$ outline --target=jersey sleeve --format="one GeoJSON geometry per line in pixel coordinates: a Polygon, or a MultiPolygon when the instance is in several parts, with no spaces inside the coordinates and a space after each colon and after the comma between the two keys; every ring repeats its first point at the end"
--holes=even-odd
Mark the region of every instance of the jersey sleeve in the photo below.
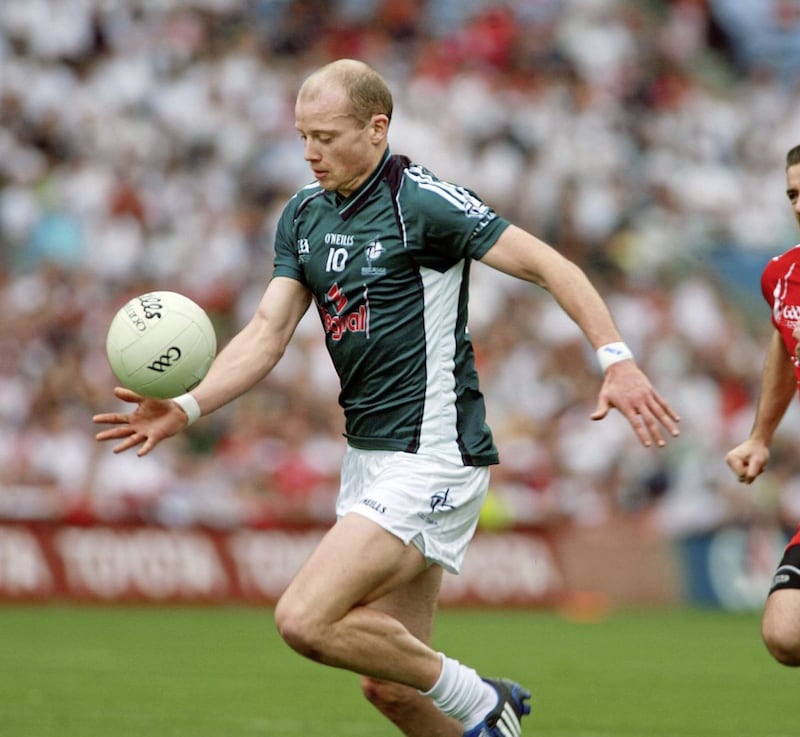
{"type": "Polygon", "coordinates": [[[278,276],[288,277],[305,283],[304,275],[299,262],[297,241],[295,237],[294,220],[294,215],[296,207],[296,197],[288,202],[281,214],[276,229],[274,252],[273,277],[278,276]]]}
{"type": "Polygon", "coordinates": [[[509,224],[471,190],[439,179],[420,167],[411,167],[406,174],[407,193],[414,211],[426,245],[446,257],[454,259],[470,258],[479,259],[489,250],[509,224]]]}
{"type": "Polygon", "coordinates": [[[769,306],[772,307],[774,300],[774,293],[776,282],[776,259],[771,259],[762,272],[760,283],[762,296],[769,306]]]}

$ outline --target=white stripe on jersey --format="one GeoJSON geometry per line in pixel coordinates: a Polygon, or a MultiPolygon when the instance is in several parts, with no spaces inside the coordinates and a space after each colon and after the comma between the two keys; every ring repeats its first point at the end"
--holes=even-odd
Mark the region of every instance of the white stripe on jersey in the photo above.
{"type": "Polygon", "coordinates": [[[464,262],[460,261],[443,273],[424,267],[420,269],[423,287],[427,383],[425,393],[425,404],[420,435],[420,453],[429,449],[458,465],[463,463],[457,440],[457,416],[455,398],[455,327],[458,314],[457,304],[463,276],[464,262]]]}
{"type": "Polygon", "coordinates": [[[788,292],[789,282],[796,264],[797,263],[793,262],[785,275],[777,280],[773,293],[773,317],[776,322],[780,321],[783,306],[788,292]]]}
{"type": "Polygon", "coordinates": [[[454,206],[462,210],[467,210],[486,207],[482,201],[470,193],[463,187],[447,182],[436,179],[427,174],[422,173],[418,168],[412,167],[406,171],[406,175],[418,184],[420,188],[437,194],[454,206]]]}
{"type": "Polygon", "coordinates": [[[408,246],[407,230],[405,225],[405,221],[400,200],[400,196],[404,183],[404,179],[401,179],[395,199],[395,203],[400,223],[403,246],[406,250],[408,246]]]}

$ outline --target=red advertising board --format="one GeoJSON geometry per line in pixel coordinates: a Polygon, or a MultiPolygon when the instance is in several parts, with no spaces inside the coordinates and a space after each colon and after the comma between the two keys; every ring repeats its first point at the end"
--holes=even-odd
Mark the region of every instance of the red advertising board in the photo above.
{"type": "MultiPolygon", "coordinates": [[[[163,528],[143,525],[97,525],[83,526],[28,523],[0,523],[0,601],[38,601],[63,600],[99,602],[210,603],[234,601],[264,604],[273,604],[324,533],[324,529],[250,529],[220,530],[163,528]]],[[[528,531],[480,532],[471,544],[461,575],[446,577],[441,599],[443,604],[540,605],[551,603],[564,592],[564,583],[552,543],[545,534],[528,531]]]]}

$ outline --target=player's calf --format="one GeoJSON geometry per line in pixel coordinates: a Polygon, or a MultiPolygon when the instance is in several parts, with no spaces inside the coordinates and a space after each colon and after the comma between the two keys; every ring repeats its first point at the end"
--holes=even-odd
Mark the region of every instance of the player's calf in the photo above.
{"type": "Polygon", "coordinates": [[[457,721],[446,716],[436,708],[430,699],[422,695],[415,689],[387,681],[362,676],[361,687],[365,698],[407,737],[462,737],[463,729],[457,721]]]}

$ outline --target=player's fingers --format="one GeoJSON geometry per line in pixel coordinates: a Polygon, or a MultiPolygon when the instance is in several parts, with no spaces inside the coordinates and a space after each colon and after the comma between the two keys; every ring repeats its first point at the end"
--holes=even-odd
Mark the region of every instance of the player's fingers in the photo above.
{"type": "Polygon", "coordinates": [[[129,437],[136,432],[133,428],[128,425],[121,427],[115,427],[98,432],[95,436],[95,440],[102,441],[111,440],[129,437]]]}
{"type": "Polygon", "coordinates": [[[92,419],[95,424],[126,424],[129,420],[129,415],[121,413],[102,413],[100,414],[94,415],[92,419]]]}
{"type": "Polygon", "coordinates": [[[732,467],[731,469],[733,474],[739,482],[744,483],[750,483],[751,479],[748,480],[748,476],[745,469],[741,468],[742,469],[737,469],[732,467]]]}
{"type": "Polygon", "coordinates": [[[740,456],[735,453],[729,453],[725,460],[733,474],[740,483],[751,484],[762,470],[763,466],[759,467],[752,459],[740,456]]]}
{"type": "Polygon", "coordinates": [[[656,397],[655,401],[648,405],[653,417],[653,421],[665,429],[674,437],[679,436],[680,432],[677,424],[680,420],[680,416],[665,402],[660,397],[656,397]]]}
{"type": "Polygon", "coordinates": [[[138,393],[124,387],[118,386],[114,388],[113,393],[117,398],[127,402],[139,402],[145,398],[138,393]]]}
{"type": "Polygon", "coordinates": [[[633,410],[625,414],[640,440],[645,447],[650,447],[655,443],[658,447],[663,447],[666,443],[660,431],[659,424],[651,413],[647,410],[643,411],[633,410]]]}
{"type": "Polygon", "coordinates": [[[758,476],[764,471],[768,464],[768,460],[763,460],[760,458],[750,458],[739,475],[738,478],[739,481],[748,485],[753,483],[758,476]]]}
{"type": "Polygon", "coordinates": [[[725,462],[731,470],[736,476],[743,474],[745,466],[744,462],[739,456],[732,452],[731,452],[726,455],[725,462]]]}
{"type": "Polygon", "coordinates": [[[125,440],[114,447],[113,452],[117,454],[127,450],[140,444],[147,438],[145,436],[138,433],[134,433],[125,440]]]}
{"type": "Polygon", "coordinates": [[[147,455],[156,445],[160,441],[149,436],[137,453],[137,456],[140,457],[147,455]]]}
{"type": "Polygon", "coordinates": [[[653,405],[659,409],[659,411],[664,413],[670,417],[673,421],[678,422],[680,421],[680,416],[678,412],[674,410],[674,409],[667,400],[663,398],[660,394],[653,389],[652,394],[653,405]]]}
{"type": "Polygon", "coordinates": [[[601,420],[606,417],[611,407],[608,401],[601,397],[599,400],[594,412],[589,416],[593,420],[601,420]]]}

